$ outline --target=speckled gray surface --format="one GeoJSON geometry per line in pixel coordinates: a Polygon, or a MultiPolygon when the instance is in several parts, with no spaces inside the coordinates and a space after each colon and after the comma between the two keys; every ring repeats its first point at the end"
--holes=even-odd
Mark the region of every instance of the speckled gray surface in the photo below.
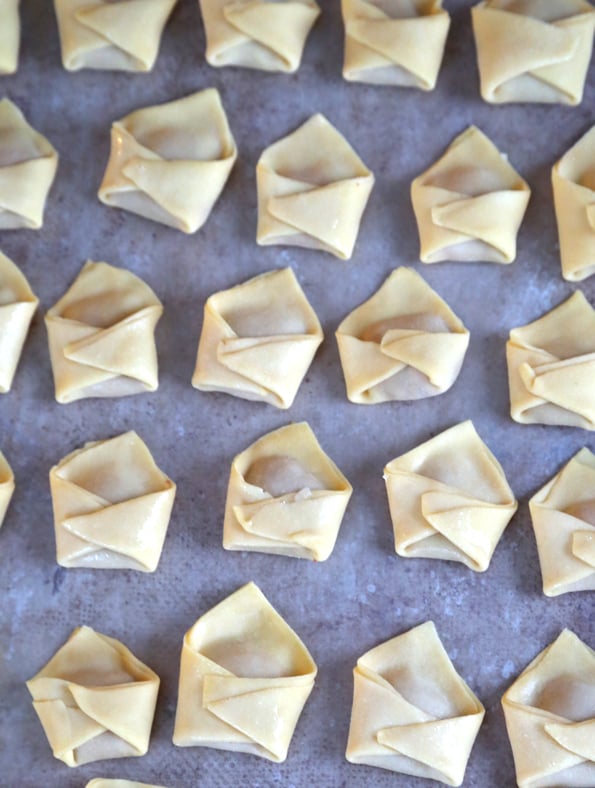
{"type": "MultiPolygon", "coordinates": [[[[19,73],[0,79],[0,91],[13,99],[58,149],[62,159],[42,230],[0,233],[0,246],[24,271],[41,300],[11,393],[0,398],[0,446],[13,466],[18,487],[0,536],[0,683],[0,785],[12,788],[77,788],[94,776],[121,776],[183,788],[198,786],[423,786],[431,783],[345,762],[344,757],[351,703],[353,665],[365,650],[425,620],[433,619],[458,670],[487,706],[487,714],[471,756],[464,785],[475,788],[514,786],[514,769],[499,703],[501,694],[528,661],[567,625],[593,646],[593,596],[581,594],[544,598],[526,500],[583,445],[594,446],[592,434],[577,429],[518,426],[509,419],[504,344],[509,328],[530,321],[564,300],[575,288],[561,279],[549,177],[551,164],[593,123],[595,102],[593,67],[581,107],[487,106],[479,98],[468,2],[451,0],[452,25],[438,87],[430,94],[347,84],[341,80],[342,30],[338,1],[322,0],[323,13],[308,42],[301,70],[294,77],[209,68],[204,61],[204,36],[196,2],[181,0],[166,31],[153,75],[69,74],[61,68],[55,19],[49,0],[29,0],[23,4],[23,41],[19,73]],[[297,727],[287,761],[282,765],[206,749],[179,749],[171,745],[182,635],[203,611],[252,578],[309,646],[319,666],[319,679],[297,727]],[[241,154],[225,191],[203,231],[190,237],[101,205],[95,196],[108,155],[110,122],[139,107],[179,97],[210,84],[219,87],[241,154]],[[57,568],[47,473],[52,464],[85,441],[105,438],[133,427],[146,440],[160,466],[178,483],[178,494],[161,562],[155,575],[57,568]],[[484,575],[457,564],[396,557],[382,477],[384,463],[445,428],[469,417],[503,465],[521,504],[484,575]],[[356,488],[332,557],[323,565],[258,554],[225,553],[221,547],[222,517],[230,460],[257,437],[291,420],[305,420],[356,488]],[[201,394],[190,387],[204,301],[211,293],[275,267],[291,264],[322,322],[326,338],[289,412],[216,394],[201,394]],[[163,678],[149,755],[70,769],[52,757],[24,684],[64,642],[73,628],[84,623],[120,639],[163,678]],[[449,393],[431,400],[366,407],[347,403],[333,331],[345,314],[370,295],[397,264],[413,265],[448,302],[471,330],[471,343],[461,375],[449,393]],[[88,400],[64,406],[54,401],[43,313],[66,289],[87,257],[128,267],[151,284],[166,307],[157,331],[161,384],[157,393],[119,400],[88,400]],[[261,149],[321,110],[348,138],[377,177],[352,261],[342,262],[322,253],[255,245],[255,165],[261,149]],[[518,260],[511,266],[464,264],[421,265],[409,193],[410,180],[436,159],[453,137],[471,123],[479,124],[528,180],[534,192],[520,233],[518,260]]],[[[595,281],[581,285],[593,303],[595,281]]]]}

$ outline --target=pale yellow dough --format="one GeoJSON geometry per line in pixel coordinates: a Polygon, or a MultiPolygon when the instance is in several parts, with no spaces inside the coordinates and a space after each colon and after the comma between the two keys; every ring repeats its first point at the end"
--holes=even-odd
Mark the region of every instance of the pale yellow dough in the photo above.
{"type": "Polygon", "coordinates": [[[54,179],[58,164],[58,154],[48,140],[31,127],[18,107],[7,98],[0,100],[0,230],[25,228],[38,229],[42,227],[44,210],[46,199],[54,179]]]}
{"type": "Polygon", "coordinates": [[[513,752],[518,788],[589,788],[595,784],[595,652],[569,630],[564,630],[559,637],[531,662],[503,696],[502,703],[508,734],[513,752]]]}
{"type": "Polygon", "coordinates": [[[350,81],[418,88],[427,91],[435,87],[444,52],[445,43],[450,24],[450,16],[442,7],[442,0],[342,0],[342,12],[345,29],[345,47],[343,77],[350,81]]]}
{"type": "Polygon", "coordinates": [[[58,563],[63,566],[99,569],[133,569],[152,573],[157,567],[166,535],[177,486],[157,466],[146,445],[135,432],[128,432],[111,439],[90,443],[66,456],[50,472],[50,486],[52,498],[58,563]]]}
{"type": "Polygon", "coordinates": [[[62,54],[62,62],[65,69],[75,71],[86,68],[104,70],[146,72],[152,69],[157,57],[163,30],[177,0],[54,0],[59,29],[62,54]]]}
{"type": "Polygon", "coordinates": [[[122,209],[189,234],[196,232],[207,220],[225,185],[237,157],[237,150],[218,91],[210,88],[169,103],[143,108],[112,124],[110,157],[98,194],[100,200],[106,205],[122,209]]]}
{"type": "Polygon", "coordinates": [[[37,308],[39,300],[32,291],[27,280],[17,267],[10,259],[0,252],[0,393],[7,393],[10,389],[32,318],[37,308]]]}
{"type": "Polygon", "coordinates": [[[551,597],[570,592],[595,590],[595,455],[584,447],[567,464],[562,470],[531,498],[529,505],[536,538],[543,581],[543,593],[551,597]]]}
{"type": "Polygon", "coordinates": [[[0,0],[0,75],[9,74],[16,72],[18,65],[18,59],[20,43],[20,27],[19,6],[20,0],[0,0]]]}
{"type": "Polygon", "coordinates": [[[477,433],[471,421],[465,421],[443,432],[409,452],[391,461],[383,470],[394,532],[396,553],[404,557],[417,557],[459,561],[475,571],[483,572],[487,569],[499,539],[518,506],[501,466],[477,433]]]}
{"type": "Polygon", "coordinates": [[[523,327],[512,329],[506,347],[512,419],[520,423],[572,426],[595,430],[595,312],[580,290],[576,291],[569,299],[539,319],[523,327]]]}
{"type": "Polygon", "coordinates": [[[420,256],[423,263],[434,263],[446,260],[461,261],[480,261],[507,264],[516,258],[516,239],[530,196],[529,186],[514,169],[485,134],[472,125],[454,140],[440,159],[412,182],[411,196],[420,238],[420,256]]]}
{"type": "Polygon", "coordinates": [[[71,636],[39,673],[26,683],[33,698],[33,706],[41,722],[55,757],[72,767],[99,760],[143,755],[147,752],[159,685],[159,677],[149,668],[141,662],[119,641],[84,626],[74,630],[71,636]]]}
{"type": "Polygon", "coordinates": [[[14,476],[11,467],[0,450],[0,528],[3,522],[15,488],[14,476]]]}
{"type": "Polygon", "coordinates": [[[554,165],[552,172],[552,183],[559,238],[562,273],[565,280],[572,281],[581,281],[595,273],[595,125],[554,165]]]}
{"type": "Polygon", "coordinates": [[[192,385],[201,391],[218,391],[249,400],[261,401],[283,409],[289,408],[323,338],[320,323],[291,269],[287,268],[265,273],[232,288],[210,296],[205,305],[203,326],[199,343],[192,385]]]}
{"type": "Polygon", "coordinates": [[[133,781],[116,779],[108,779],[96,778],[87,783],[86,788],[166,788],[163,786],[133,781]]]}
{"type": "Polygon", "coordinates": [[[206,60],[213,67],[236,66],[274,72],[293,73],[299,68],[305,43],[311,29],[320,13],[320,9],[315,0],[199,0],[207,39],[206,60]]]}
{"type": "Polygon", "coordinates": [[[66,403],[89,397],[118,397],[156,390],[158,386],[158,371],[154,332],[163,310],[161,303],[149,286],[131,272],[107,264],[88,261],[64,296],[49,311],[45,317],[57,402],[66,403]]]}
{"type": "Polygon", "coordinates": [[[345,510],[352,493],[352,487],[337,467],[323,451],[309,425],[304,422],[288,425],[265,435],[233,459],[226,500],[223,540],[224,549],[253,551],[323,561],[329,557],[334,547],[345,510]]]}
{"type": "Polygon", "coordinates": [[[592,50],[595,25],[595,9],[585,0],[485,0],[471,9],[480,79],[481,97],[491,103],[524,102],[554,103],[576,105],[581,102],[592,50]]]}
{"type": "Polygon", "coordinates": [[[323,250],[342,259],[349,259],[353,252],[362,216],[374,183],[374,176],[346,140],[322,114],[313,116],[294,132],[265,149],[257,163],[258,218],[257,241],[260,245],[288,245],[323,250]]]}
{"type": "Polygon", "coordinates": [[[436,780],[451,786],[462,785],[468,759],[485,712],[482,704],[456,671],[438,635],[434,623],[429,621],[376,647],[360,657],[354,670],[354,697],[346,756],[350,762],[378,767],[405,774],[436,780]]]}
{"type": "Polygon", "coordinates": [[[178,702],[173,740],[176,746],[202,746],[253,754],[278,763],[285,760],[294,730],[304,705],[314,685],[317,667],[302,641],[274,609],[256,585],[248,583],[201,617],[185,635],[182,650],[178,702]]]}
{"type": "Polygon", "coordinates": [[[337,329],[336,335],[349,401],[361,404],[372,404],[394,400],[412,400],[438,395],[451,387],[459,374],[469,342],[469,332],[460,320],[430,286],[413,269],[397,268],[376,293],[347,316],[337,329]]]}

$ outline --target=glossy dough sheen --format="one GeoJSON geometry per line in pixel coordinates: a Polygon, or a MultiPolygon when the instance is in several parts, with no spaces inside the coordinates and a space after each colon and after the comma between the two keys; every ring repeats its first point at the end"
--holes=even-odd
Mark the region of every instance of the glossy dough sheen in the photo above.
{"type": "Polygon", "coordinates": [[[60,35],[63,67],[72,72],[85,68],[104,70],[133,71],[147,72],[151,70],[157,57],[163,30],[177,0],[54,0],[60,35]]]}
{"type": "Polygon", "coordinates": [[[143,755],[147,752],[159,685],[159,677],[149,668],[141,662],[120,642],[84,626],[74,630],[71,636],[39,673],[26,683],[33,698],[33,706],[41,722],[55,757],[72,767],[99,760],[143,755]]]}
{"type": "Polygon", "coordinates": [[[450,24],[450,16],[442,7],[442,0],[342,0],[342,13],[345,26],[345,50],[343,70],[343,77],[350,81],[418,88],[424,90],[432,90],[435,86],[443,56],[445,43],[450,24]]]}
{"type": "Polygon", "coordinates": [[[20,41],[20,29],[19,6],[20,0],[0,0],[0,75],[13,73],[17,70],[20,41]]]}
{"type": "Polygon", "coordinates": [[[481,95],[485,101],[493,103],[520,102],[557,103],[577,106],[582,100],[584,85],[592,50],[595,24],[595,9],[585,0],[485,0],[471,9],[480,79],[481,95]]]}
{"type": "Polygon", "coordinates": [[[11,467],[0,450],[0,528],[3,522],[15,488],[14,476],[11,467]]]}
{"type": "Polygon", "coordinates": [[[530,188],[485,134],[472,125],[454,140],[440,159],[412,182],[411,196],[420,238],[420,256],[423,263],[434,263],[446,260],[465,261],[481,261],[507,264],[516,258],[516,239],[530,196],[530,188]]]}
{"type": "Polygon", "coordinates": [[[202,616],[185,635],[182,650],[178,701],[173,742],[179,746],[203,746],[253,754],[278,763],[285,760],[294,729],[306,701],[314,685],[317,667],[307,649],[297,635],[277,613],[254,583],[249,583],[202,616]]]}
{"type": "Polygon", "coordinates": [[[299,68],[303,50],[308,35],[320,12],[320,8],[314,0],[199,0],[207,39],[206,60],[212,67],[237,66],[275,72],[294,72],[299,68]]]}
{"type": "Polygon", "coordinates": [[[32,318],[37,308],[39,300],[32,291],[25,277],[10,259],[0,252],[0,393],[5,393],[10,390],[16,369],[32,318]]]}
{"type": "Polygon", "coordinates": [[[344,513],[352,492],[351,485],[319,445],[313,432],[305,422],[283,427],[262,437],[233,459],[228,488],[225,512],[223,545],[225,549],[263,552],[321,561],[326,560],[333,550],[344,513]]]}
{"type": "Polygon", "coordinates": [[[545,594],[549,597],[576,591],[595,590],[595,455],[584,447],[567,464],[561,471],[533,496],[529,503],[537,544],[545,594]]]}
{"type": "Polygon", "coordinates": [[[320,113],[313,116],[294,132],[265,149],[257,164],[258,217],[257,242],[261,245],[290,245],[325,251],[342,259],[351,257],[359,229],[361,219],[374,183],[374,176],[342,135],[320,113]]]}
{"type": "Polygon", "coordinates": [[[210,296],[205,305],[203,324],[192,385],[201,391],[219,391],[250,400],[262,401],[283,409],[289,408],[323,338],[321,325],[291,269],[287,268],[265,273],[237,286],[210,296]]]}
{"type": "Polygon", "coordinates": [[[515,763],[517,780],[520,788],[591,788],[595,783],[595,652],[569,630],[564,630],[559,637],[531,662],[503,696],[502,704],[515,763]]]}
{"type": "Polygon", "coordinates": [[[506,346],[512,418],[519,423],[573,426],[591,430],[595,430],[595,312],[580,290],[576,291],[570,298],[539,319],[523,327],[512,329],[506,346]]]}
{"type": "Polygon", "coordinates": [[[158,371],[154,332],[163,311],[161,303],[151,288],[131,272],[107,264],[88,261],[68,291],[48,312],[45,318],[57,401],[67,403],[89,397],[118,397],[156,390],[158,386],[158,371]]]}
{"type": "Polygon", "coordinates": [[[470,753],[485,712],[483,705],[457,673],[440,640],[433,622],[427,622],[380,645],[360,657],[354,672],[354,696],[346,758],[353,763],[379,767],[400,773],[437,780],[451,786],[461,786],[470,753]]]}
{"type": "Polygon", "coordinates": [[[44,209],[47,196],[53,182],[58,164],[58,154],[48,140],[31,127],[17,106],[7,98],[0,100],[0,230],[25,228],[38,229],[42,227],[44,209]]]}
{"type": "Polygon", "coordinates": [[[88,444],[72,453],[51,469],[50,480],[54,517],[58,563],[62,566],[113,569],[135,569],[151,573],[157,567],[166,535],[177,486],[156,465],[147,447],[135,432],[129,432],[112,439],[88,444]]]}
{"type": "Polygon", "coordinates": [[[123,209],[189,234],[196,232],[206,221],[226,182],[237,157],[237,150],[218,91],[214,89],[207,89],[172,102],[141,109],[112,124],[110,158],[97,196],[107,205],[123,209]]]}
{"type": "Polygon", "coordinates": [[[581,281],[595,273],[595,125],[554,165],[552,172],[552,183],[560,246],[560,252],[563,277],[569,281],[581,281]]]}
{"type": "Polygon", "coordinates": [[[404,557],[419,557],[458,561],[476,571],[486,571],[502,533],[517,509],[517,503],[505,477],[503,469],[476,432],[470,420],[449,429],[389,463],[384,472],[394,532],[396,553],[404,557]]]}
{"type": "Polygon", "coordinates": [[[336,335],[349,401],[361,404],[371,404],[394,400],[413,400],[437,395],[449,389],[459,374],[469,342],[469,332],[448,306],[416,272],[407,268],[399,268],[394,271],[375,294],[346,317],[337,329],[336,335]]]}

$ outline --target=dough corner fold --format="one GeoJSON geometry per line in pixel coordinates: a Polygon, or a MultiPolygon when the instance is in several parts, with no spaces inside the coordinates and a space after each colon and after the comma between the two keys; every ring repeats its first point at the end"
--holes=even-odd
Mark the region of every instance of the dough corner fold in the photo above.
{"type": "Polygon", "coordinates": [[[20,27],[19,6],[20,0],[4,0],[0,5],[0,76],[12,74],[17,71],[20,45],[20,27]]]}
{"type": "Polygon", "coordinates": [[[106,759],[144,755],[148,750],[160,679],[153,671],[134,656],[130,650],[117,640],[97,632],[85,625],[74,630],[69,639],[37,674],[26,683],[33,700],[33,707],[38,716],[55,757],[71,767],[106,759]]]}
{"type": "Polygon", "coordinates": [[[185,635],[182,649],[178,700],[173,741],[176,746],[202,746],[251,754],[279,763],[285,760],[294,731],[304,705],[314,685],[317,667],[306,647],[254,583],[248,583],[202,616],[185,635]]]}
{"type": "Polygon", "coordinates": [[[61,566],[97,569],[133,569],[145,572],[155,572],[160,558],[176,493],[176,484],[158,468],[146,445],[135,432],[131,431],[110,439],[89,443],[68,455],[50,470],[50,481],[55,529],[57,561],[61,566]]]}
{"type": "Polygon", "coordinates": [[[381,768],[417,777],[429,778],[453,786],[462,785],[469,756],[485,713],[483,705],[456,671],[440,639],[433,622],[429,621],[391,639],[367,652],[358,659],[354,672],[354,694],[346,758],[353,763],[381,768]]]}
{"type": "Polygon", "coordinates": [[[31,321],[39,303],[39,299],[33,292],[26,278],[14,263],[0,251],[0,393],[5,393],[10,390],[31,321]]]}
{"type": "Polygon", "coordinates": [[[15,483],[13,471],[3,453],[0,450],[0,528],[2,525],[7,512],[15,487],[15,483]]]}
{"type": "Polygon", "coordinates": [[[326,560],[332,553],[346,508],[352,493],[352,487],[337,467],[323,451],[309,425],[304,422],[287,425],[265,435],[234,458],[231,468],[226,501],[223,536],[224,549],[261,552],[320,561],[326,560]]]}

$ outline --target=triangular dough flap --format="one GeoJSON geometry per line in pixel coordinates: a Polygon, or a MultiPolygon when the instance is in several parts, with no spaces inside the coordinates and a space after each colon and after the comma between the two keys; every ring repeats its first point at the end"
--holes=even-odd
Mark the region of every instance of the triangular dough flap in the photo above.
{"type": "Polygon", "coordinates": [[[545,725],[545,732],[555,740],[560,746],[582,758],[595,764],[595,720],[590,720],[571,724],[550,723],[545,725]]]}

